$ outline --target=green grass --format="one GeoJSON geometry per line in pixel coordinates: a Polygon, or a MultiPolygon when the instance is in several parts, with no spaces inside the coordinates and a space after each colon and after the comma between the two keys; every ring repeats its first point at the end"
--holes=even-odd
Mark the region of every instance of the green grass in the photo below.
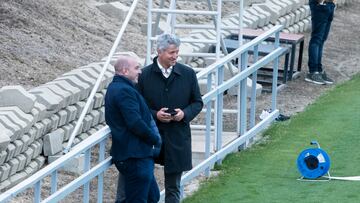
{"type": "Polygon", "coordinates": [[[308,143],[312,140],[317,140],[325,151],[329,154],[331,161],[330,171],[332,176],[360,176],[360,74],[351,80],[334,88],[320,97],[314,104],[310,106],[302,113],[295,116],[288,121],[274,124],[263,135],[267,137],[266,141],[242,152],[229,155],[223,162],[220,175],[205,181],[194,195],[185,199],[183,203],[208,203],[267,202],[302,202],[306,203],[313,202],[332,202],[336,203],[349,202],[360,202],[360,181],[341,181],[335,180],[323,182],[306,182],[297,180],[300,176],[296,164],[296,160],[301,151],[311,147],[308,143]]]}

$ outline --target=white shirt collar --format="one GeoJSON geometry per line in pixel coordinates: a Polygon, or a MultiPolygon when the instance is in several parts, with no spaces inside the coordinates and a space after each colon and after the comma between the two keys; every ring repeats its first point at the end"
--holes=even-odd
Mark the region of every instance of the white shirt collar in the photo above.
{"type": "Polygon", "coordinates": [[[158,60],[157,61],[158,67],[159,67],[164,77],[167,78],[169,77],[173,69],[173,66],[170,66],[170,67],[166,69],[160,64],[158,60]]]}

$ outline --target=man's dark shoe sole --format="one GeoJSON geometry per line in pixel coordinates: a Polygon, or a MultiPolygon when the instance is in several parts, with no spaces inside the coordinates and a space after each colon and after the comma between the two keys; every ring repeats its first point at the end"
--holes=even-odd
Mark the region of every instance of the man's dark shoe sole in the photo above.
{"type": "Polygon", "coordinates": [[[328,81],[323,81],[327,84],[330,84],[328,85],[334,84],[334,82],[328,81]]]}
{"type": "Polygon", "coordinates": [[[313,83],[319,85],[324,85],[327,83],[325,82],[320,82],[312,80],[308,78],[305,78],[305,81],[313,83]]]}

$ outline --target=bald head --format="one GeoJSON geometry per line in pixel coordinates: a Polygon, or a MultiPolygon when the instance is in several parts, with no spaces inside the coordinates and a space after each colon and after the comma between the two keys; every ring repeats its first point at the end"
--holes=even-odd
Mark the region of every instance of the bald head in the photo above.
{"type": "Polygon", "coordinates": [[[118,74],[122,74],[122,73],[125,69],[129,69],[131,65],[132,64],[130,64],[132,60],[135,60],[131,58],[133,57],[121,55],[117,60],[114,66],[115,70],[115,73],[118,74]]]}
{"type": "Polygon", "coordinates": [[[117,60],[114,66],[115,70],[115,74],[124,76],[125,77],[136,83],[137,83],[138,77],[138,76],[141,72],[139,65],[135,58],[128,56],[121,55],[117,60]]]}

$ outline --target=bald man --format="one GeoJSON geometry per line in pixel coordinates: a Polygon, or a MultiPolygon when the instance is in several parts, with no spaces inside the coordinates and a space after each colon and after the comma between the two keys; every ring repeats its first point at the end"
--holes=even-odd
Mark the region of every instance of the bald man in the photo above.
{"type": "Polygon", "coordinates": [[[110,153],[113,159],[113,162],[118,170],[122,175],[123,180],[125,184],[125,192],[126,202],[137,203],[154,203],[159,201],[159,189],[154,176],[154,156],[157,156],[161,143],[161,139],[157,128],[150,111],[143,98],[135,88],[141,70],[138,63],[134,58],[127,56],[120,56],[115,65],[115,75],[107,90],[105,98],[105,118],[107,123],[111,130],[112,138],[112,144],[110,153]]]}

